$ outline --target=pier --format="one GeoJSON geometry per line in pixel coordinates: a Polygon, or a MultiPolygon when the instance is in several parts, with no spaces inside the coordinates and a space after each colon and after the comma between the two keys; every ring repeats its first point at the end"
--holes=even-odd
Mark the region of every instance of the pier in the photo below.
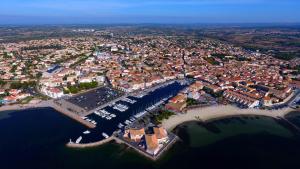
{"type": "Polygon", "coordinates": [[[116,137],[112,136],[106,139],[102,140],[101,140],[97,142],[89,143],[75,143],[71,142],[67,143],[67,145],[65,146],[72,148],[86,148],[99,146],[107,143],[116,139],[114,138],[116,137]]]}

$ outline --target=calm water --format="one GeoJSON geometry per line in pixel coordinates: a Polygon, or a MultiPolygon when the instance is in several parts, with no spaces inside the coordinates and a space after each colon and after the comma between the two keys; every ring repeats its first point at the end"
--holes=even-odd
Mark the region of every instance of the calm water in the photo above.
{"type": "MultiPolygon", "coordinates": [[[[75,169],[98,168],[141,168],[145,169],[156,168],[224,168],[236,169],[251,168],[299,168],[300,164],[300,139],[297,133],[282,122],[278,122],[270,118],[258,117],[245,117],[225,119],[212,122],[207,124],[203,124],[196,122],[191,122],[183,124],[175,129],[182,141],[178,143],[158,162],[151,162],[125,146],[113,143],[104,145],[96,148],[80,149],[70,149],[65,147],[65,143],[73,136],[74,137],[85,128],[72,120],[49,108],[44,109],[28,110],[24,111],[0,113],[0,154],[1,168],[6,169],[17,169],[21,168],[40,169],[75,169]]],[[[287,118],[300,125],[299,114],[294,114],[287,118]]]]}

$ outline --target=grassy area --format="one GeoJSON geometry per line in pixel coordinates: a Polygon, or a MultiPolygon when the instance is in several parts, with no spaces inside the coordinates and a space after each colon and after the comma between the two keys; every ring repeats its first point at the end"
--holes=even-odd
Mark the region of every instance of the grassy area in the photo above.
{"type": "Polygon", "coordinates": [[[70,86],[68,86],[68,87],[64,89],[64,93],[67,94],[71,93],[74,94],[75,94],[83,90],[86,90],[98,87],[98,82],[92,81],[94,82],[86,83],[80,83],[76,85],[70,86]]]}
{"type": "Polygon", "coordinates": [[[31,96],[28,96],[30,97],[27,97],[19,101],[20,104],[27,104],[35,97],[31,96]]]}
{"type": "Polygon", "coordinates": [[[221,64],[212,57],[207,57],[205,58],[204,58],[207,62],[213,65],[219,65],[221,64]]]}
{"type": "Polygon", "coordinates": [[[81,58],[73,64],[69,66],[72,68],[73,68],[83,62],[89,58],[89,56],[81,56],[81,58]]]}
{"type": "Polygon", "coordinates": [[[22,82],[24,83],[20,82],[13,82],[10,84],[10,88],[15,89],[28,89],[30,87],[35,87],[36,85],[36,81],[31,81],[29,82],[22,82]]]}

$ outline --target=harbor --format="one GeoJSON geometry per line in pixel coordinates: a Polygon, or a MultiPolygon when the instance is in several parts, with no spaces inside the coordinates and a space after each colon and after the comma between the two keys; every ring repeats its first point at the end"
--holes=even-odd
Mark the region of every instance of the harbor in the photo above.
{"type": "Polygon", "coordinates": [[[168,101],[168,99],[176,95],[180,91],[186,87],[186,83],[181,83],[177,81],[173,81],[165,84],[162,84],[150,89],[130,95],[123,96],[116,101],[109,104],[105,107],[100,106],[99,108],[93,109],[93,112],[85,116],[81,116],[82,120],[86,121],[96,126],[93,128],[82,131],[82,133],[78,133],[78,137],[70,138],[69,144],[87,144],[101,141],[109,138],[117,131],[126,127],[128,127],[132,124],[137,120],[141,118],[148,113],[154,110],[160,106],[168,101]]]}

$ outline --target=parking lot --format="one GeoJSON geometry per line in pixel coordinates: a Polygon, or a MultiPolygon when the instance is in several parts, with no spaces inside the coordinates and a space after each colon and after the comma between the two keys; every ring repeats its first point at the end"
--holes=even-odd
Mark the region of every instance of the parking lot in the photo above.
{"type": "Polygon", "coordinates": [[[67,101],[80,107],[88,111],[92,110],[115,99],[123,95],[123,93],[119,91],[112,89],[108,87],[102,87],[78,95],[68,98],[67,101]]]}

